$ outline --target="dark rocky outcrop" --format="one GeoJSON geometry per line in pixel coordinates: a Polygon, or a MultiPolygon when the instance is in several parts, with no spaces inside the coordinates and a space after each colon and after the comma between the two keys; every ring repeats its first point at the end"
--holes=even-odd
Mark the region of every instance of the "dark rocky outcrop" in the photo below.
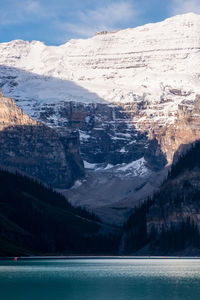
{"type": "Polygon", "coordinates": [[[70,187],[76,180],[84,175],[83,163],[79,154],[79,137],[75,134],[62,137],[54,130],[32,119],[16,106],[14,100],[4,97],[0,92],[0,145],[1,149],[0,156],[0,166],[11,169],[16,169],[45,183],[53,187],[62,188],[70,187]]]}

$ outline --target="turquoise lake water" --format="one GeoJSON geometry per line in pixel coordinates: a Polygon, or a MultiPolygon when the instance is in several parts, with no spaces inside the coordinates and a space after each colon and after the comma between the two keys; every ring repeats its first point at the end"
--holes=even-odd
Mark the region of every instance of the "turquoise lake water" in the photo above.
{"type": "Polygon", "coordinates": [[[160,259],[85,259],[56,260],[20,260],[16,262],[12,261],[0,261],[0,300],[88,300],[169,300],[200,300],[200,260],[190,259],[170,259],[166,260],[160,259]]]}

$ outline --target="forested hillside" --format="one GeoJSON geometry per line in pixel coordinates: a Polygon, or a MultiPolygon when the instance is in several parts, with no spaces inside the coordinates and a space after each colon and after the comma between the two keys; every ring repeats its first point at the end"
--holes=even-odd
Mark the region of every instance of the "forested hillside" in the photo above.
{"type": "Polygon", "coordinates": [[[200,202],[200,141],[193,144],[189,150],[183,155],[179,159],[172,167],[165,182],[162,185],[159,192],[153,196],[153,198],[146,201],[139,207],[135,209],[124,227],[124,234],[122,240],[124,245],[123,250],[126,253],[133,253],[155,255],[181,254],[186,255],[195,255],[200,253],[200,202]]]}
{"type": "Polygon", "coordinates": [[[113,239],[110,235],[113,230],[111,227],[104,226],[96,216],[80,208],[75,208],[71,206],[64,196],[39,183],[34,180],[19,174],[13,174],[4,170],[0,170],[0,256],[11,255],[25,255],[48,254],[87,254],[116,253],[118,240],[115,234],[113,239]]]}

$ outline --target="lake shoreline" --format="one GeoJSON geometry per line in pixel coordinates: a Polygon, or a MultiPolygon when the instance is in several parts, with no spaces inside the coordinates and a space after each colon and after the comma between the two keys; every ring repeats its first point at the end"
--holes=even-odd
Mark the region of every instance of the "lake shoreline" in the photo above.
{"type": "Polygon", "coordinates": [[[70,256],[28,256],[8,257],[0,257],[0,261],[3,260],[33,260],[44,259],[51,260],[58,259],[62,260],[71,259],[111,259],[115,260],[116,259],[139,259],[143,260],[144,259],[161,259],[165,260],[166,259],[200,259],[200,256],[83,256],[79,255],[75,256],[74,255],[72,256],[68,255],[70,256]]]}

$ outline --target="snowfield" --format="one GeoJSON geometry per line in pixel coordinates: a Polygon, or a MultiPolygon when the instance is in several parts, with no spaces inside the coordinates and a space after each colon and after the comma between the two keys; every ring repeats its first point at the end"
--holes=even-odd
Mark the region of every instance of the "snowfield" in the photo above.
{"type": "Polygon", "coordinates": [[[200,93],[200,15],[188,14],[170,18],[162,22],[95,36],[89,39],[69,40],[66,44],[59,46],[47,46],[43,43],[38,41],[30,42],[18,40],[0,44],[0,84],[6,96],[10,96],[18,100],[18,104],[32,117],[39,118],[40,107],[45,104],[58,103],[65,101],[74,101],[88,103],[120,103],[135,102],[144,100],[149,104],[144,117],[165,123],[172,123],[179,103],[184,100],[194,101],[195,94],[200,93]],[[154,109],[160,106],[160,114],[154,109]],[[173,97],[173,101],[168,100],[173,97]]]}
{"type": "Polygon", "coordinates": [[[151,171],[146,167],[147,163],[144,158],[143,156],[142,158],[131,162],[131,163],[126,164],[126,163],[116,165],[108,164],[107,165],[103,164],[93,164],[86,161],[84,161],[84,165],[85,169],[97,171],[96,172],[100,171],[103,172],[108,171],[106,172],[111,173],[116,176],[123,177],[146,177],[151,174],[151,171]]]}

